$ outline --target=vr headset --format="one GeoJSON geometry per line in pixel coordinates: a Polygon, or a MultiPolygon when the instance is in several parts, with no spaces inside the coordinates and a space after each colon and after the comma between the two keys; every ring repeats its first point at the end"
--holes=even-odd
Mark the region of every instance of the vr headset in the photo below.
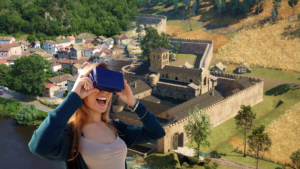
{"type": "Polygon", "coordinates": [[[117,93],[115,92],[122,92],[120,91],[124,90],[124,80],[123,75],[122,73],[99,67],[94,67],[92,71],[89,75],[88,77],[92,80],[93,84],[93,87],[99,89],[100,91],[104,91],[111,92],[115,94],[117,93]]]}

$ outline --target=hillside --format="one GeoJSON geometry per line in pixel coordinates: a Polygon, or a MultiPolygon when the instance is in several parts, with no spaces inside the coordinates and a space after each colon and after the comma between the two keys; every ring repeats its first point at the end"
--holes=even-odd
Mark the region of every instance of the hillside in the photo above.
{"type": "Polygon", "coordinates": [[[90,32],[97,35],[112,36],[117,34],[124,30],[128,30],[128,23],[130,22],[132,14],[134,14],[137,9],[137,5],[135,0],[79,0],[70,0],[66,1],[58,0],[28,0],[24,1],[16,0],[7,0],[1,1],[0,10],[1,10],[0,17],[0,33],[3,35],[21,32],[29,34],[33,33],[34,34],[39,32],[49,36],[54,36],[76,34],[83,32],[90,32]]]}

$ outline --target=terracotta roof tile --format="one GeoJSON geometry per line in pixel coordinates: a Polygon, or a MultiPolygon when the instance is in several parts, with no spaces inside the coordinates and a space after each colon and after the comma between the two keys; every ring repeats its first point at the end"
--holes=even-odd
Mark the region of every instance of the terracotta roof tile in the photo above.
{"type": "Polygon", "coordinates": [[[129,39],[129,37],[125,34],[121,34],[116,37],[119,39],[129,39]]]}
{"type": "Polygon", "coordinates": [[[73,35],[72,36],[68,36],[66,37],[72,40],[75,40],[76,39],[73,35]]]}
{"type": "Polygon", "coordinates": [[[7,58],[0,59],[0,64],[4,63],[3,64],[7,63],[7,61],[9,58],[9,57],[5,57],[7,58]]]}
{"type": "Polygon", "coordinates": [[[47,89],[52,87],[54,85],[51,83],[45,83],[47,89]]]}
{"type": "Polygon", "coordinates": [[[63,75],[59,76],[61,77],[58,76],[48,79],[51,83],[59,83],[65,81],[70,78],[72,77],[74,77],[69,74],[65,74],[63,75]]]}

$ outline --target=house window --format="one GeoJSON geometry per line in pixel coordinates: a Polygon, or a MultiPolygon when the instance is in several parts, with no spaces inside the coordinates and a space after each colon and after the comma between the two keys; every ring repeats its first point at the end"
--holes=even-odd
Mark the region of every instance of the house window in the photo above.
{"type": "Polygon", "coordinates": [[[183,94],[183,98],[186,98],[186,96],[187,95],[183,94]]]}
{"type": "Polygon", "coordinates": [[[167,117],[169,117],[168,114],[167,117]]]}
{"type": "Polygon", "coordinates": [[[161,90],[159,88],[158,93],[161,93],[161,90]]]}
{"type": "Polygon", "coordinates": [[[206,85],[206,76],[204,79],[204,85],[206,85]]]}
{"type": "Polygon", "coordinates": [[[192,82],[192,79],[190,79],[190,82],[192,82]]]}
{"type": "Polygon", "coordinates": [[[172,92],[170,92],[170,96],[172,96],[172,92]]]}
{"type": "Polygon", "coordinates": [[[162,74],[162,78],[164,78],[164,74],[162,74]]]}
{"type": "Polygon", "coordinates": [[[166,74],[166,78],[168,78],[168,74],[166,74]]]}
{"type": "Polygon", "coordinates": [[[26,49],[23,50],[26,51],[26,49]]]}
{"type": "Polygon", "coordinates": [[[175,77],[175,80],[178,80],[178,77],[175,77]]]}

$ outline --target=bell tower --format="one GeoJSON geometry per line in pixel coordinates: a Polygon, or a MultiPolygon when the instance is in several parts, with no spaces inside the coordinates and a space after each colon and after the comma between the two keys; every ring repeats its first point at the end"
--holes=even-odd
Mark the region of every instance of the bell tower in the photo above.
{"type": "Polygon", "coordinates": [[[150,51],[150,67],[149,69],[153,71],[158,71],[159,73],[159,70],[164,69],[162,68],[166,65],[169,65],[169,52],[170,50],[163,48],[157,48],[150,51]]]}

